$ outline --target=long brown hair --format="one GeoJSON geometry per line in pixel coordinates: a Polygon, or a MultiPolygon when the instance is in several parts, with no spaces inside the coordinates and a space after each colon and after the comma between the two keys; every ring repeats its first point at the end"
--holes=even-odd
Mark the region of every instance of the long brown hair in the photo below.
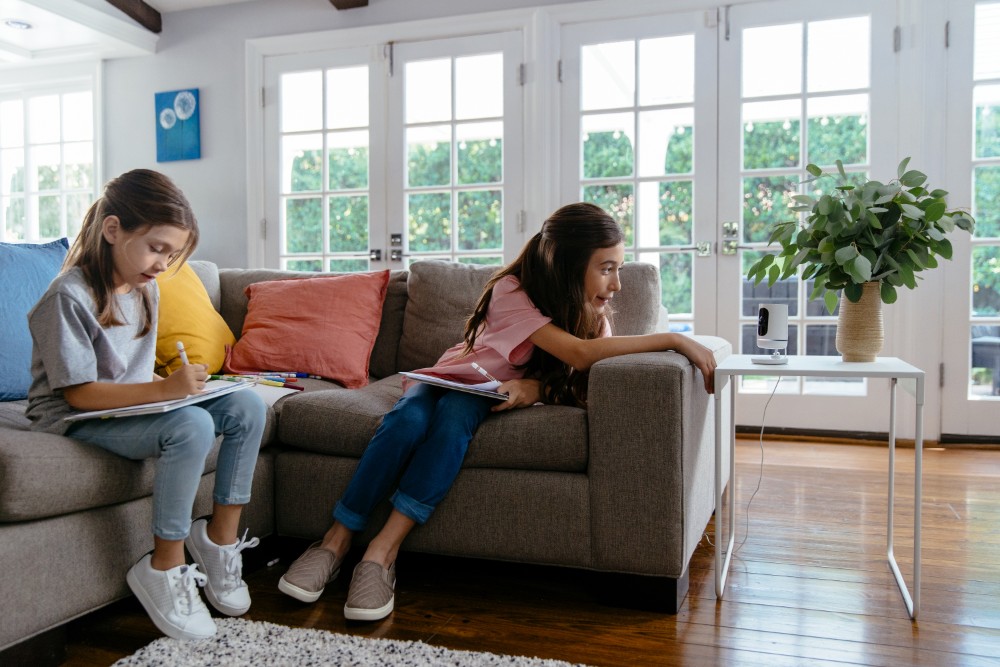
{"type": "MultiPolygon", "coordinates": [[[[553,324],[582,339],[599,338],[603,327],[603,320],[586,298],[584,286],[585,273],[594,251],[615,246],[624,241],[622,229],[607,212],[593,204],[580,202],[564,206],[553,213],[543,224],[541,230],[530,239],[515,260],[492,276],[466,324],[464,337],[466,352],[471,352],[476,339],[483,330],[495,283],[511,274],[519,279],[521,288],[543,315],[551,318],[553,324]]],[[[543,399],[552,404],[586,405],[587,374],[570,367],[538,347],[524,367],[527,375],[541,379],[543,399]]]]}
{"type": "MultiPolygon", "coordinates": [[[[98,323],[103,327],[123,325],[115,300],[113,247],[103,236],[103,222],[109,216],[117,216],[122,230],[131,233],[153,226],[167,224],[174,225],[189,232],[187,243],[171,264],[183,263],[193,251],[199,240],[198,223],[187,199],[178,187],[165,175],[151,170],[137,169],[124,173],[106,184],[102,196],[95,201],[85,215],[80,232],[69,251],[63,265],[63,271],[79,266],[96,302],[98,323]]],[[[145,336],[151,329],[153,320],[152,303],[148,288],[144,286],[141,290],[145,314],[136,337],[145,336]]]]}

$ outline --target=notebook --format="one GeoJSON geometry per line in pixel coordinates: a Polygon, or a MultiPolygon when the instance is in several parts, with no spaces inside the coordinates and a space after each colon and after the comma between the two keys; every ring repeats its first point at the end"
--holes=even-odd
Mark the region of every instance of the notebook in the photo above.
{"type": "Polygon", "coordinates": [[[168,412],[178,408],[223,396],[252,386],[253,382],[234,382],[219,380],[214,380],[206,383],[204,392],[179,399],[141,404],[119,408],[76,413],[64,418],[65,421],[74,421],[98,418],[104,419],[153,414],[168,412]]]}

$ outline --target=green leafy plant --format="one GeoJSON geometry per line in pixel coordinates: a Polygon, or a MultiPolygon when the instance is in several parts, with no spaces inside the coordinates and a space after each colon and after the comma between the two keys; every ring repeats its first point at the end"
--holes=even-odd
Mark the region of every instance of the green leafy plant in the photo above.
{"type": "Polygon", "coordinates": [[[813,176],[806,183],[828,179],[837,179],[834,188],[817,196],[795,195],[792,211],[809,212],[802,225],[796,220],[776,223],[767,244],[780,243],[780,253],[766,253],[748,269],[747,276],[758,284],[767,277],[769,285],[792,276],[803,265],[802,280],[815,280],[810,300],[822,297],[829,313],[834,313],[840,290],[854,303],[860,300],[864,282],[879,282],[881,301],[889,305],[897,300],[897,287],[916,288],[918,272],[938,266],[937,257],[952,259],[952,245],[946,236],[957,227],[972,234],[976,221],[965,211],[947,208],[946,191],[928,188],[926,175],[916,170],[906,170],[910,157],[899,163],[897,179],[885,184],[871,179],[859,185],[851,183],[841,161],[836,162],[839,178],[810,163],[806,169],[813,176]]]}

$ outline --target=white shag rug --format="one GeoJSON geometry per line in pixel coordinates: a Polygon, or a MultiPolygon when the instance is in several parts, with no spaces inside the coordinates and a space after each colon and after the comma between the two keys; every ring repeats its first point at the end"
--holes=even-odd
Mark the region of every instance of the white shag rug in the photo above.
{"type": "Polygon", "coordinates": [[[228,667],[263,665],[270,667],[301,666],[390,667],[574,667],[565,661],[453,650],[432,646],[422,642],[376,639],[332,633],[324,630],[293,628],[270,623],[227,618],[215,618],[219,630],[213,639],[198,641],[182,641],[164,637],[154,641],[134,654],[116,662],[112,667],[209,667],[228,667]]]}

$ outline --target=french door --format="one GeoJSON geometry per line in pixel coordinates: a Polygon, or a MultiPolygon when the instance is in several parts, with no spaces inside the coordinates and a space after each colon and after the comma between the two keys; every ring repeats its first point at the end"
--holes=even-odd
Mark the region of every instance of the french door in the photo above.
{"type": "MultiPolygon", "coordinates": [[[[836,3],[769,2],[733,6],[714,12],[680,13],[650,18],[567,25],[562,32],[562,198],[598,202],[619,218],[627,233],[627,258],[652,263],[660,269],[664,304],[671,330],[716,333],[734,343],[735,352],[758,353],[754,335],[758,304],[768,302],[788,303],[790,316],[790,354],[832,354],[836,318],[827,314],[822,303],[809,300],[809,287],[794,279],[755,287],[744,279],[746,270],[764,251],[771,223],[794,218],[790,197],[806,191],[807,163],[830,167],[840,158],[851,173],[893,176],[895,172],[895,96],[891,68],[871,66],[892,61],[893,3],[847,0],[836,3]]],[[[885,416],[868,408],[872,396],[888,391],[887,383],[820,378],[771,380],[749,376],[741,384],[739,423],[757,423],[771,389],[784,394],[781,411],[768,417],[768,425],[823,430],[844,428],[843,413],[852,414],[852,431],[886,431],[885,416]]]]}
{"type": "Polygon", "coordinates": [[[1000,2],[964,0],[949,2],[949,29],[947,110],[949,195],[954,201],[971,202],[977,224],[971,239],[957,239],[953,260],[945,264],[947,294],[943,322],[945,346],[943,352],[942,429],[943,434],[997,436],[1000,432],[1000,48],[1000,2]]]}

